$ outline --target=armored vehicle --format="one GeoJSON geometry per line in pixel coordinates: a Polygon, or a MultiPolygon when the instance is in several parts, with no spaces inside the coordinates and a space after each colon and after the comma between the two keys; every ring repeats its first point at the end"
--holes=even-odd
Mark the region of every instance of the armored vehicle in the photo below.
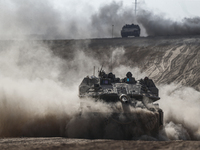
{"type": "Polygon", "coordinates": [[[132,25],[127,24],[123,26],[121,32],[121,36],[124,37],[132,36],[139,37],[140,35],[140,29],[139,25],[131,24],[132,25]]]}
{"type": "MultiPolygon", "coordinates": [[[[152,136],[158,135],[159,131],[163,125],[163,111],[159,108],[158,104],[153,103],[161,98],[158,96],[159,91],[152,80],[147,77],[143,79],[137,80],[133,77],[131,72],[127,72],[126,76],[123,78],[118,78],[112,73],[107,74],[101,69],[98,77],[93,76],[91,77],[85,77],[79,86],[79,98],[91,98],[95,101],[102,101],[109,104],[109,105],[113,105],[117,103],[121,104],[121,112],[115,112],[109,117],[112,119],[107,119],[117,122],[121,127],[119,128],[130,128],[138,126],[140,129],[141,127],[144,132],[148,132],[152,136]],[[120,116],[121,114],[129,119],[128,124],[126,118],[126,122],[120,121],[120,116]],[[139,110],[139,114],[137,110],[139,110]]],[[[136,133],[133,133],[125,139],[130,139],[130,137],[134,137],[136,133]]],[[[129,129],[132,131],[134,129],[129,129]]],[[[145,134],[147,133],[142,133],[145,134]]]]}

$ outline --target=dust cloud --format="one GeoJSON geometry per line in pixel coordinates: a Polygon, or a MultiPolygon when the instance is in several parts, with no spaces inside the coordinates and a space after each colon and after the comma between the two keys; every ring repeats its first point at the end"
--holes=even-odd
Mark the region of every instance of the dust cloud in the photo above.
{"type": "Polygon", "coordinates": [[[66,122],[69,115],[74,113],[78,106],[76,104],[78,101],[75,90],[73,86],[68,87],[63,85],[59,78],[62,68],[65,63],[64,61],[54,55],[46,46],[41,43],[30,41],[25,41],[21,42],[10,42],[9,46],[1,47],[0,84],[0,112],[0,137],[27,136],[61,136],[64,129],[63,122],[66,122]]]}
{"type": "Polygon", "coordinates": [[[200,134],[199,130],[200,122],[197,117],[200,115],[200,108],[199,110],[200,103],[199,99],[200,95],[200,92],[197,91],[190,87],[186,87],[172,83],[173,84],[165,85],[161,85],[159,86],[161,99],[159,102],[161,108],[163,109],[164,115],[165,126],[164,129],[166,133],[166,137],[171,140],[200,140],[200,134]]]}

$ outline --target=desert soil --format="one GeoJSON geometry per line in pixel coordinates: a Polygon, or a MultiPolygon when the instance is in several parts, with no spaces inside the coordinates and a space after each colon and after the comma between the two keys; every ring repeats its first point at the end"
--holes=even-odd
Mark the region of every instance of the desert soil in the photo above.
{"type": "Polygon", "coordinates": [[[50,138],[10,138],[0,139],[0,149],[3,150],[8,150],[6,149],[13,150],[19,149],[22,150],[33,150],[37,149],[44,150],[56,150],[60,149],[75,150],[106,150],[110,149],[117,150],[132,150],[130,149],[139,150],[153,150],[157,149],[168,150],[195,150],[200,149],[200,141],[127,141],[119,140],[121,141],[115,140],[99,140],[77,139],[70,139],[58,137],[54,137],[50,138]]]}

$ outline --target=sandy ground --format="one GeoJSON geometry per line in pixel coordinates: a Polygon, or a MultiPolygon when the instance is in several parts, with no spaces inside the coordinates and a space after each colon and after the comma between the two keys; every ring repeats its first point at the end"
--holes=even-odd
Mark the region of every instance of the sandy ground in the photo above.
{"type": "Polygon", "coordinates": [[[107,149],[120,150],[127,150],[131,149],[138,150],[146,150],[144,149],[152,150],[156,149],[169,150],[191,150],[195,149],[195,150],[200,148],[200,141],[128,141],[106,140],[98,140],[76,139],[70,139],[58,137],[53,137],[51,138],[11,138],[1,139],[0,142],[0,148],[1,150],[8,149],[13,150],[17,149],[24,150],[31,150],[36,149],[47,150],[45,149],[52,150],[62,149],[73,150],[92,150],[96,149],[97,150],[104,149],[109,150],[107,149]]]}

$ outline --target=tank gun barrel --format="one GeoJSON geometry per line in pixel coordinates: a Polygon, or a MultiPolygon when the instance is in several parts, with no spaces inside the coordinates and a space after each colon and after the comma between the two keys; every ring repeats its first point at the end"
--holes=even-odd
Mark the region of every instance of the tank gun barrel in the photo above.
{"type": "Polygon", "coordinates": [[[124,114],[125,113],[130,113],[130,104],[129,106],[130,102],[130,101],[129,97],[125,94],[121,94],[120,97],[119,96],[122,106],[124,114]]]}
{"type": "Polygon", "coordinates": [[[128,103],[129,100],[127,95],[125,94],[121,94],[119,97],[121,102],[124,103],[128,103]]]}

